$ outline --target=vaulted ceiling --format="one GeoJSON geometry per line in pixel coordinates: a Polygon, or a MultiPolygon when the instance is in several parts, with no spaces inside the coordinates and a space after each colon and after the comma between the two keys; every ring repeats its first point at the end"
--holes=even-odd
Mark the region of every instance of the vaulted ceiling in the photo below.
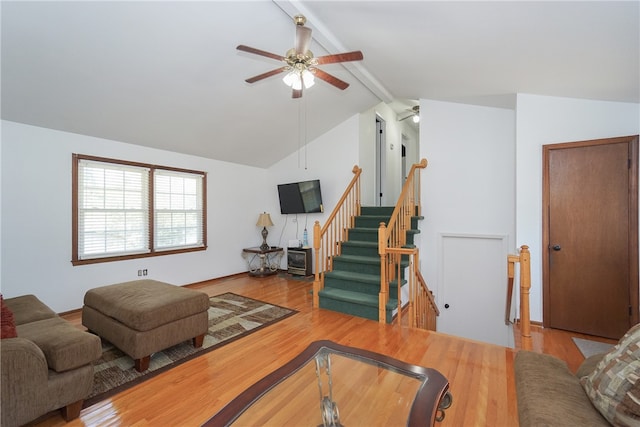
{"type": "Polygon", "coordinates": [[[383,101],[430,99],[512,108],[516,93],[640,103],[640,5],[638,1],[443,2],[425,1],[138,1],[1,2],[2,119],[259,167],[267,167],[348,118],[383,101]],[[295,29],[291,16],[304,13],[314,38],[310,48],[316,56],[361,49],[365,59],[358,63],[324,65],[322,69],[351,84],[344,92],[320,81],[296,101],[278,76],[250,85],[243,80],[280,66],[277,61],[236,51],[236,45],[243,44],[282,55],[293,46],[295,29]]]}

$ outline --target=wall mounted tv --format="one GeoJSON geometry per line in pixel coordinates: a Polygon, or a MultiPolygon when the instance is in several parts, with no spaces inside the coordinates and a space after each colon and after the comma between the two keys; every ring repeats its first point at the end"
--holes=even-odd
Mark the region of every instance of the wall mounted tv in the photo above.
{"type": "Polygon", "coordinates": [[[280,204],[281,214],[317,213],[323,212],[323,207],[320,184],[319,180],[308,181],[284,184],[278,184],[278,189],[280,204]]]}

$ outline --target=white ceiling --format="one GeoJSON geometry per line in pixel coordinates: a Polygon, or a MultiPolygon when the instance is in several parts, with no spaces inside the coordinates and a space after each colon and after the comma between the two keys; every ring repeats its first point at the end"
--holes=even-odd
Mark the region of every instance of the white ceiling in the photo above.
{"type": "Polygon", "coordinates": [[[422,98],[512,108],[517,93],[640,103],[640,1],[437,2],[431,1],[262,1],[132,2],[58,2],[2,1],[1,89],[2,119],[266,168],[344,120],[381,102],[391,102],[401,112],[422,98]],[[311,48],[316,56],[361,49],[365,59],[359,63],[325,65],[320,67],[352,85],[344,92],[320,81],[299,100],[292,100],[290,91],[276,76],[250,86],[244,79],[278,67],[279,62],[235,50],[239,43],[282,55],[293,46],[295,29],[291,16],[301,12],[306,16],[314,37],[311,48]]]}

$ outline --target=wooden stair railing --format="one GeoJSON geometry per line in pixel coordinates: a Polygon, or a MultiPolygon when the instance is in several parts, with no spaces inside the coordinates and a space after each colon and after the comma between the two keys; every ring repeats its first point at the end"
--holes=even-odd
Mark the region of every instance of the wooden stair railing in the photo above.
{"type": "Polygon", "coordinates": [[[381,260],[381,283],[379,297],[379,323],[386,323],[386,305],[389,299],[389,284],[396,276],[399,280],[401,276],[396,274],[396,266],[400,272],[399,266],[403,255],[400,250],[406,245],[406,234],[411,225],[412,216],[421,215],[420,190],[420,170],[427,168],[428,161],[423,158],[420,163],[416,163],[412,166],[387,226],[383,223],[380,224],[379,233],[379,252],[381,260]]]}
{"type": "Polygon", "coordinates": [[[332,259],[341,253],[340,242],[347,240],[348,236],[348,230],[354,226],[354,218],[359,215],[361,211],[360,186],[360,177],[363,170],[356,165],[352,169],[354,176],[323,227],[321,227],[319,221],[315,221],[314,227],[313,244],[315,255],[315,276],[313,286],[313,307],[319,308],[319,292],[324,288],[324,271],[332,271],[332,259]]]}
{"type": "MultiPolygon", "coordinates": [[[[436,323],[439,312],[432,293],[429,289],[419,269],[419,252],[417,248],[387,248],[385,252],[400,256],[407,256],[409,261],[407,280],[409,289],[409,295],[407,305],[405,308],[409,317],[407,323],[409,327],[436,331],[436,323]]],[[[398,324],[402,324],[402,315],[403,311],[402,302],[402,292],[401,287],[397,287],[397,299],[398,303],[396,320],[398,324]]],[[[396,277],[401,277],[400,271],[403,267],[398,263],[396,264],[397,272],[396,277]]]]}
{"type": "Polygon", "coordinates": [[[508,326],[510,322],[511,303],[513,291],[515,272],[515,264],[519,262],[520,268],[520,281],[520,328],[522,348],[526,350],[531,350],[532,346],[532,341],[530,329],[530,306],[529,304],[531,281],[530,252],[527,244],[520,247],[519,255],[507,255],[508,267],[508,275],[507,298],[505,317],[505,322],[508,326]]]}

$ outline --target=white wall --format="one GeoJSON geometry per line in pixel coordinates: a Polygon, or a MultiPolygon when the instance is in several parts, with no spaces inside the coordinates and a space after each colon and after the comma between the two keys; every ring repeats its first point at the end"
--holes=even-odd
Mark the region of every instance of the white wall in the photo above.
{"type": "Polygon", "coordinates": [[[228,163],[75,134],[4,121],[2,125],[2,166],[1,283],[3,296],[9,297],[30,293],[35,294],[57,312],[80,308],[85,291],[97,286],[138,279],[137,269],[147,269],[151,278],[179,285],[187,284],[246,271],[247,267],[241,255],[242,248],[255,245],[258,234],[255,225],[258,214],[274,197],[266,192],[267,170],[228,163]],[[72,153],[77,153],[198,170],[207,171],[208,247],[207,251],[78,266],[71,265],[71,177],[72,153]]]}
{"type": "Polygon", "coordinates": [[[517,247],[525,243],[530,247],[532,264],[531,317],[533,321],[542,321],[542,258],[546,253],[542,246],[542,145],[640,134],[640,104],[635,104],[597,101],[519,94],[517,98],[516,163],[516,198],[516,237],[517,247]]]}
{"type": "MultiPolygon", "coordinates": [[[[486,310],[498,311],[504,329],[504,302],[506,298],[506,253],[504,259],[505,282],[484,284],[481,271],[477,273],[477,280],[463,284],[469,288],[467,298],[480,287],[486,287],[484,296],[491,296],[490,301],[485,301],[477,313],[456,313],[452,309],[449,313],[442,307],[446,301],[454,309],[460,306],[461,302],[451,300],[443,301],[447,294],[443,282],[443,266],[452,262],[442,258],[442,247],[445,236],[460,236],[476,243],[478,237],[492,239],[498,235],[507,242],[506,248],[513,246],[515,234],[515,113],[511,110],[427,100],[421,100],[420,145],[420,155],[428,160],[428,166],[422,173],[421,198],[424,220],[420,223],[421,233],[416,241],[420,249],[421,267],[428,284],[434,292],[441,311],[439,330],[448,323],[451,330],[461,331],[471,318],[476,324],[484,321],[486,310]],[[441,322],[450,316],[457,316],[441,322]]],[[[465,259],[456,260],[460,269],[465,269],[465,259]]],[[[464,291],[455,293],[465,299],[464,291]]],[[[502,337],[507,335],[501,331],[497,334],[502,337]]],[[[465,335],[478,340],[482,337],[465,335]]]]}
{"type": "Polygon", "coordinates": [[[386,160],[384,174],[385,179],[382,204],[386,206],[394,206],[400,194],[403,185],[402,168],[402,135],[405,134],[414,145],[407,148],[408,164],[407,171],[412,164],[419,162],[418,153],[418,135],[411,127],[407,121],[398,121],[397,114],[386,103],[379,103],[374,107],[360,114],[359,118],[361,131],[359,135],[359,166],[363,169],[362,176],[361,194],[363,206],[374,206],[378,198],[375,183],[375,174],[377,161],[376,140],[376,115],[385,121],[386,138],[384,155],[386,160]]]}
{"type": "MultiPolygon", "coordinates": [[[[297,239],[302,241],[304,228],[308,230],[309,245],[313,245],[313,226],[316,220],[323,225],[353,177],[352,169],[358,162],[358,146],[360,127],[359,116],[354,116],[305,146],[298,151],[270,167],[268,171],[268,178],[263,189],[267,198],[263,209],[270,213],[274,226],[269,229],[268,244],[286,247],[289,240],[297,239]],[[319,178],[324,206],[324,213],[289,215],[281,215],[277,190],[278,184],[309,180],[319,178]]],[[[286,267],[284,258],[282,268],[286,267]]],[[[258,229],[255,234],[258,238],[258,229]]],[[[255,215],[257,220],[258,210],[255,215]]]]}
{"type": "Polygon", "coordinates": [[[365,206],[374,206],[377,198],[375,181],[376,177],[376,164],[377,160],[376,145],[376,128],[375,124],[376,114],[374,107],[360,114],[359,119],[360,128],[359,141],[359,153],[358,166],[362,168],[361,183],[361,204],[365,206]]]}

